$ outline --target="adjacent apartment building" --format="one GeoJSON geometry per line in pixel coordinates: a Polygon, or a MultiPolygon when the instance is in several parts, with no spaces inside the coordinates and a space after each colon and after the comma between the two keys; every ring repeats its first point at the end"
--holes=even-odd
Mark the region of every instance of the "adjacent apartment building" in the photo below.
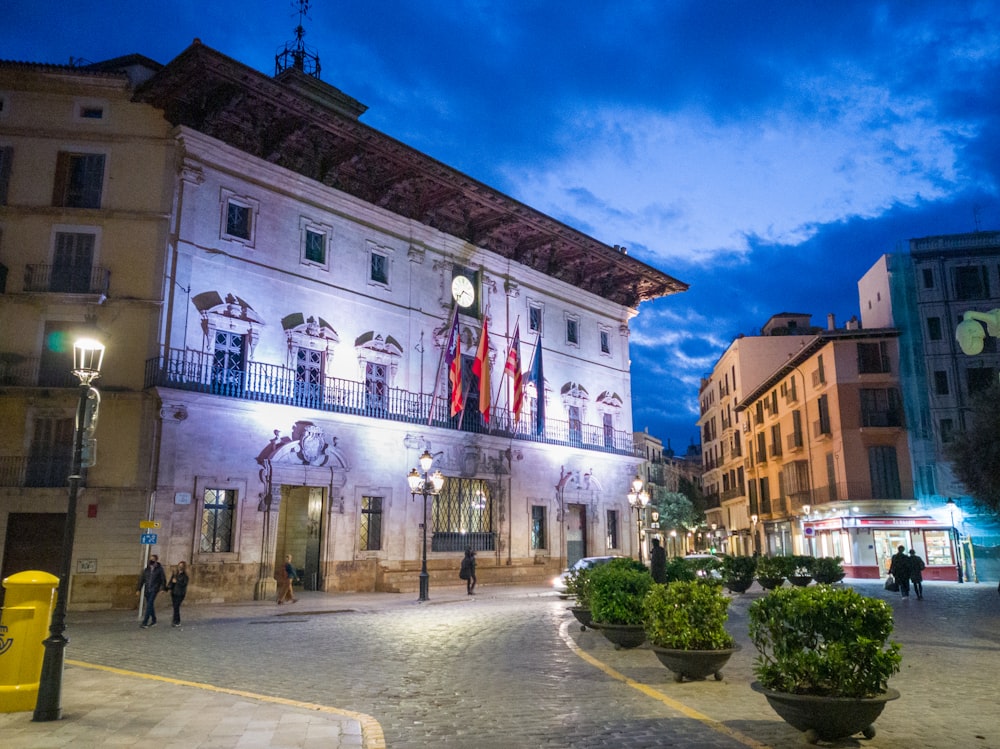
{"type": "Polygon", "coordinates": [[[137,55],[83,67],[0,62],[0,413],[8,427],[0,439],[0,535],[4,577],[25,568],[57,569],[76,393],[67,355],[75,335],[96,335],[106,344],[95,464],[86,470],[77,518],[70,605],[78,609],[129,605],[145,554],[157,552],[164,563],[189,562],[192,600],[243,600],[273,595],[275,562],[290,553],[309,587],[321,590],[416,590],[422,552],[423,496],[412,496],[406,477],[426,451],[445,480],[427,508],[427,565],[433,582],[454,577],[465,548],[478,551],[480,578],[486,582],[542,579],[582,555],[637,554],[626,495],[640,462],[633,449],[628,348],[629,323],[641,302],[685,290],[686,285],[361,123],[364,105],[294,64],[265,75],[197,42],[165,66],[137,55]]]}

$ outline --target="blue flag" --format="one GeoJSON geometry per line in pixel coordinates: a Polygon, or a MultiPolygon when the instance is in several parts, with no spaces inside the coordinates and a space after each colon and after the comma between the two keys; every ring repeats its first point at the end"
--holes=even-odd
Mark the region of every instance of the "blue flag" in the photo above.
{"type": "Polygon", "coordinates": [[[545,430],[545,394],[544,377],[542,359],[542,349],[540,335],[535,348],[535,354],[532,365],[530,376],[531,380],[535,385],[537,397],[534,430],[536,435],[543,435],[545,430]]]}

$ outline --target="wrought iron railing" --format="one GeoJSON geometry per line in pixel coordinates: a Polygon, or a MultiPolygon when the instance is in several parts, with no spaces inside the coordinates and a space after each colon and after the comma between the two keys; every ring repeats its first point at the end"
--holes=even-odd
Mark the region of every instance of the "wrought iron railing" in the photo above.
{"type": "Polygon", "coordinates": [[[75,266],[36,264],[25,265],[24,292],[42,292],[108,295],[110,281],[110,269],[98,266],[75,266]]]}
{"type": "Polygon", "coordinates": [[[536,431],[528,415],[517,420],[509,409],[492,407],[490,423],[486,423],[480,413],[472,407],[453,417],[449,415],[448,399],[380,385],[374,388],[364,382],[327,377],[320,383],[305,382],[298,378],[293,368],[253,361],[243,368],[225,367],[213,355],[198,351],[169,349],[163,356],[147,360],[144,386],[187,390],[252,401],[297,406],[310,409],[418,424],[542,443],[563,445],[616,454],[634,455],[633,440],[630,432],[608,429],[603,425],[582,425],[577,422],[546,420],[541,431],[536,431]]]}
{"type": "Polygon", "coordinates": [[[72,466],[71,456],[67,453],[47,454],[32,456],[0,456],[0,487],[26,487],[30,488],[63,487],[67,485],[72,466]]]}

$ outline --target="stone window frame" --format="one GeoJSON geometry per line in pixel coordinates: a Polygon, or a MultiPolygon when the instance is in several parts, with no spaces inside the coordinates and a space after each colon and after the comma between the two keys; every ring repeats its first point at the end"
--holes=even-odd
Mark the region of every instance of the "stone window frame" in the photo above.
{"type": "Polygon", "coordinates": [[[354,555],[355,560],[380,559],[389,557],[393,527],[390,521],[390,516],[393,505],[393,490],[391,486],[359,485],[354,488],[354,506],[356,510],[353,533],[354,555]],[[364,497],[378,497],[382,498],[381,521],[381,548],[374,550],[361,549],[361,531],[362,501],[364,497]]]}
{"type": "Polygon", "coordinates": [[[393,278],[393,252],[392,248],[369,241],[367,245],[365,276],[367,285],[373,287],[391,291],[393,278]],[[381,256],[385,262],[385,280],[383,281],[373,278],[373,260],[376,255],[381,256]]]}
{"type": "Polygon", "coordinates": [[[92,125],[107,125],[110,119],[109,115],[111,110],[109,101],[101,98],[80,97],[73,100],[73,107],[72,118],[74,123],[92,125]],[[101,115],[96,117],[91,115],[96,111],[99,111],[101,115]]]}
{"type": "Polygon", "coordinates": [[[527,301],[527,327],[529,332],[534,333],[540,337],[544,337],[544,312],[545,304],[541,301],[529,298],[527,301]],[[532,326],[532,315],[531,317],[532,308],[538,310],[538,324],[537,328],[532,326]]]}
{"type": "Polygon", "coordinates": [[[568,347],[575,348],[580,348],[582,324],[580,315],[568,312],[564,313],[565,327],[565,343],[568,347]],[[571,336],[571,332],[574,334],[575,340],[571,336]]]}
{"type": "Polygon", "coordinates": [[[220,189],[220,239],[240,244],[250,249],[255,249],[257,226],[260,205],[259,201],[247,195],[238,193],[225,187],[220,189]],[[248,237],[242,237],[228,232],[228,215],[230,203],[248,209],[250,214],[249,218],[248,237]]]}
{"type": "Polygon", "coordinates": [[[330,225],[315,221],[303,216],[299,222],[300,235],[299,239],[300,253],[300,264],[329,271],[330,263],[333,229],[330,225]],[[319,261],[307,258],[308,238],[309,232],[323,236],[323,260],[319,261]]]}
{"type": "Polygon", "coordinates": [[[598,349],[601,356],[609,358],[613,356],[612,343],[612,329],[609,325],[598,324],[598,349]],[[604,345],[606,341],[607,346],[606,351],[604,345]]]}
{"type": "Polygon", "coordinates": [[[205,563],[238,563],[241,557],[242,523],[245,503],[247,496],[247,484],[245,480],[233,478],[220,479],[214,476],[196,475],[194,497],[193,535],[191,541],[191,556],[192,564],[205,563]],[[232,552],[206,552],[200,550],[201,527],[204,511],[205,494],[206,490],[235,490],[236,494],[232,522],[232,552]]]}

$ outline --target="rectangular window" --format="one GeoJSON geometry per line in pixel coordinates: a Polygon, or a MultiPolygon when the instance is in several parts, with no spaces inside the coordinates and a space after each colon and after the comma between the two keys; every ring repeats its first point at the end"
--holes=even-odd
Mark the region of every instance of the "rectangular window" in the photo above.
{"type": "Polygon", "coordinates": [[[73,365],[73,324],[68,322],[46,321],[44,329],[44,338],[39,362],[38,385],[42,387],[70,387],[78,384],[78,380],[71,372],[73,365]]]}
{"type": "Polygon", "coordinates": [[[301,345],[296,351],[295,396],[299,404],[319,407],[322,401],[323,375],[323,368],[325,353],[301,345]]]}
{"type": "Polygon", "coordinates": [[[542,506],[533,505],[531,517],[531,536],[530,541],[532,550],[538,550],[547,548],[546,537],[546,508],[542,506]]]}
{"type": "Polygon", "coordinates": [[[988,274],[987,267],[976,265],[973,266],[956,267],[952,269],[952,275],[955,288],[955,298],[959,301],[981,300],[990,297],[988,274]]]}
{"type": "Polygon", "coordinates": [[[950,393],[947,372],[938,370],[934,372],[935,391],[937,395],[947,395],[950,393]]]}
{"type": "Polygon", "coordinates": [[[609,413],[604,413],[602,416],[604,444],[606,448],[614,448],[615,444],[615,440],[613,414],[609,413]]]}
{"type": "Polygon", "coordinates": [[[790,435],[790,447],[794,447],[799,448],[803,446],[803,435],[801,413],[798,409],[792,412],[792,420],[793,428],[792,435],[790,435]]]}
{"type": "Polygon", "coordinates": [[[26,466],[25,479],[25,487],[59,487],[67,485],[72,463],[72,455],[75,432],[73,418],[57,417],[36,419],[33,424],[33,431],[29,455],[26,466]]]}
{"type": "Polygon", "coordinates": [[[903,416],[901,399],[898,390],[893,388],[875,389],[862,388],[860,394],[862,427],[899,427],[903,425],[903,416]]]}
{"type": "Polygon", "coordinates": [[[934,288],[934,280],[933,271],[929,268],[922,269],[923,287],[926,289],[930,289],[934,288]]]}
{"type": "Polygon", "coordinates": [[[215,329],[214,333],[214,345],[211,378],[214,393],[223,395],[236,396],[242,394],[243,388],[245,367],[244,334],[215,329]]]}
{"type": "Polygon", "coordinates": [[[902,492],[895,446],[870,446],[868,450],[870,474],[872,489],[872,499],[902,499],[902,492]]]}
{"type": "Polygon", "coordinates": [[[953,441],[955,432],[953,419],[947,418],[942,418],[939,423],[939,431],[940,439],[943,444],[947,444],[953,441]]]}
{"type": "Polygon", "coordinates": [[[53,206],[80,208],[100,208],[103,184],[105,159],[103,154],[74,153],[60,151],[57,158],[53,197],[53,206]]]}
{"type": "Polygon", "coordinates": [[[202,516],[199,551],[209,553],[223,553],[233,551],[233,533],[235,517],[236,495],[236,489],[205,489],[202,516]]]}
{"type": "Polygon", "coordinates": [[[383,497],[363,496],[361,504],[360,543],[360,549],[366,551],[374,551],[381,550],[381,534],[383,497]]]}
{"type": "Polygon", "coordinates": [[[305,241],[304,256],[307,261],[323,265],[326,263],[326,234],[309,229],[305,230],[305,241]]]}
{"type": "Polygon", "coordinates": [[[608,330],[601,329],[599,332],[600,351],[604,354],[610,354],[610,334],[608,330]]]}
{"type": "Polygon", "coordinates": [[[608,550],[620,548],[619,533],[619,514],[617,510],[607,510],[607,539],[606,541],[608,550]]]}
{"type": "Polygon", "coordinates": [[[937,531],[924,531],[924,544],[926,551],[926,562],[928,566],[947,565],[953,565],[955,561],[952,554],[951,531],[941,530],[937,531]]]}
{"type": "Polygon", "coordinates": [[[882,341],[878,342],[861,342],[857,344],[859,374],[890,373],[890,366],[887,342],[882,341]]]}
{"type": "Polygon", "coordinates": [[[771,501],[768,477],[761,477],[759,480],[760,494],[759,498],[760,504],[760,514],[771,514],[771,501]]]}
{"type": "Polygon", "coordinates": [[[230,236],[245,240],[251,239],[252,217],[252,211],[250,207],[231,200],[227,203],[226,226],[225,233],[230,236]]]}
{"type": "Polygon", "coordinates": [[[781,432],[779,423],[771,426],[771,450],[770,455],[773,457],[782,456],[781,432]]]}
{"type": "Polygon", "coordinates": [[[389,265],[387,256],[378,252],[372,251],[370,257],[370,280],[376,283],[388,285],[388,275],[389,265]]]}
{"type": "Polygon", "coordinates": [[[542,334],[543,320],[543,311],[540,305],[529,304],[528,313],[529,311],[529,328],[531,332],[538,334],[542,334]]]}
{"type": "Polygon", "coordinates": [[[92,293],[91,285],[96,236],[90,233],[56,232],[49,287],[49,291],[64,293],[92,293]]]}
{"type": "Polygon", "coordinates": [[[828,395],[822,395],[817,400],[818,419],[816,423],[815,436],[828,435],[832,432],[831,428],[829,408],[828,395]]]}
{"type": "Polygon", "coordinates": [[[439,552],[455,551],[459,552],[469,548],[475,551],[493,551],[495,546],[494,505],[492,501],[490,485],[486,480],[448,477],[441,491],[434,499],[431,514],[432,551],[439,552]]]}
{"type": "Polygon", "coordinates": [[[582,421],[580,407],[571,405],[568,408],[568,416],[569,438],[570,442],[577,445],[582,444],[582,421]]]}
{"type": "Polygon", "coordinates": [[[940,317],[929,317],[927,320],[927,328],[929,340],[936,341],[940,341],[942,338],[942,326],[940,317]]]}
{"type": "Polygon", "coordinates": [[[13,155],[13,147],[9,146],[0,147],[0,206],[7,205],[8,197],[8,188],[11,171],[11,166],[13,155]]]}
{"type": "Polygon", "coordinates": [[[566,323],[566,339],[567,343],[574,346],[579,344],[579,320],[572,318],[567,318],[566,323]]]}

